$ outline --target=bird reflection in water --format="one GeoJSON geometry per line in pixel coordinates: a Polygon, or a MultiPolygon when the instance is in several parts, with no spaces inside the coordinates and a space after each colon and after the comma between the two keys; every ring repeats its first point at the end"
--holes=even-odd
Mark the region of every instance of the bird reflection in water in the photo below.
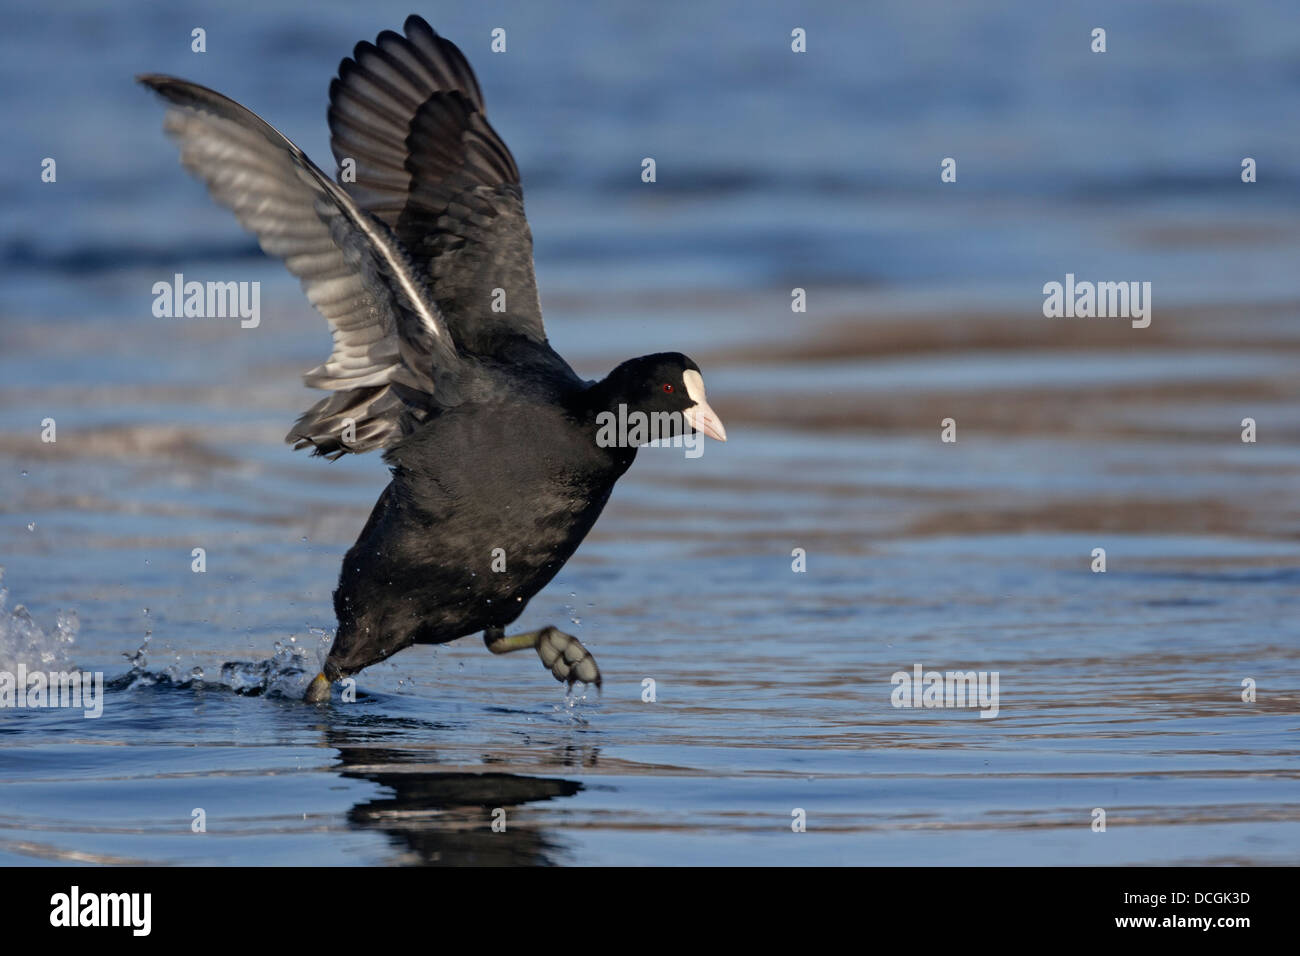
{"type": "MultiPolygon", "coordinates": [[[[388,734],[371,719],[364,727],[326,728],[326,742],[338,750],[340,776],[374,782],[389,792],[355,805],[346,815],[350,827],[384,832],[407,856],[398,862],[416,865],[556,865],[564,862],[567,847],[555,832],[516,812],[530,804],[571,797],[585,788],[581,782],[568,779],[489,771],[438,770],[439,754],[435,749],[385,747],[382,741],[388,734]]],[[[594,766],[597,749],[563,745],[553,759],[561,766],[594,766]]],[[[483,763],[504,763],[501,757],[484,753],[483,763]]],[[[435,739],[437,727],[429,727],[428,739],[435,739]]],[[[393,728],[389,732],[409,733],[409,728],[393,728]]]]}

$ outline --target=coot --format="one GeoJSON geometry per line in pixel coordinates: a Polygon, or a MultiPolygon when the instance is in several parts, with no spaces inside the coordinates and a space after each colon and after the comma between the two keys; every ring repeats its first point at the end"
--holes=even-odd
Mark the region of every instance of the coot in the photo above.
{"type": "Polygon", "coordinates": [[[389,30],[357,46],[330,85],[329,124],[338,180],[330,179],[293,143],[242,105],[203,86],[160,74],[137,77],[168,101],[165,128],[179,142],[182,163],[301,281],[308,298],[332,327],[334,347],[328,360],[304,376],[307,385],[331,392],[298,419],[285,441],[330,458],[381,448],[393,476],[343,565],[334,600],[339,628],[325,664],[306,692],[310,701],[328,700],[331,684],[414,644],[440,644],[479,631],[494,654],[534,647],[557,681],[601,684],[594,657],[576,638],[553,627],[506,636],[505,630],[567,561],[596,521],[618,480],[646,440],[701,433],[725,442],[725,428],[708,404],[699,366],[681,353],[661,353],[625,361],[598,383],[581,379],[549,345],[543,327],[518,168],[509,150],[487,121],[478,82],[460,50],[413,15],[400,35],[389,30]],[[651,428],[611,428],[615,422],[650,422],[651,428]]]}

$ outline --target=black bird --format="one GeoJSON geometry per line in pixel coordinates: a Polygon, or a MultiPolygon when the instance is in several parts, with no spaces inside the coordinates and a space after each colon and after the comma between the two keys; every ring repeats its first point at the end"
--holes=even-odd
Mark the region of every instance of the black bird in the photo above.
{"type": "Polygon", "coordinates": [[[301,281],[308,298],[330,323],[335,347],[329,359],[304,377],[307,385],[332,392],[299,418],[285,440],[329,458],[380,448],[393,476],[344,562],[334,600],[339,627],[327,659],[305,695],[311,701],[328,700],[331,684],[413,644],[440,644],[479,631],[494,654],[532,647],[559,681],[601,684],[595,660],[577,639],[553,627],[509,636],[504,632],[574,552],[599,516],[616,482],[648,439],[704,434],[725,442],[725,429],[707,402],[699,366],[681,353],[661,353],[625,361],[599,382],[582,380],[548,344],[543,327],[519,172],[508,148],[487,121],[479,85],[460,50],[412,15],[400,35],[390,30],[357,45],[331,84],[328,116],[338,181],[330,179],[293,143],[245,107],[210,89],[162,74],[137,77],[168,102],[164,128],[179,142],[182,164],[301,281]],[[635,426],[623,435],[611,426],[612,417],[635,426]]]}

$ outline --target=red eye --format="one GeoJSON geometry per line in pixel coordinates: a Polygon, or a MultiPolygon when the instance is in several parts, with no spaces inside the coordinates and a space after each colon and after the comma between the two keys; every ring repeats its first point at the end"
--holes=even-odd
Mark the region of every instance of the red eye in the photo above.
{"type": "Polygon", "coordinates": [[[665,393],[672,393],[674,389],[672,384],[666,383],[662,386],[665,393]]]}

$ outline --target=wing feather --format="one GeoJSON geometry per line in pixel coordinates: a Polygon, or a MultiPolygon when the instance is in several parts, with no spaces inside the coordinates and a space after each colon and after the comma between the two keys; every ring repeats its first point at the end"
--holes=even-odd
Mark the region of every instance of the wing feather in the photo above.
{"type": "Polygon", "coordinates": [[[374,43],[358,43],[351,58],[343,60],[330,89],[331,148],[342,170],[350,160],[356,177],[340,176],[341,182],[360,207],[387,224],[410,253],[417,273],[427,284],[459,348],[467,352],[490,353],[504,336],[521,335],[543,343],[545,338],[533,264],[532,239],[524,212],[519,172],[512,155],[485,117],[481,90],[467,61],[455,45],[437,35],[421,17],[411,16],[404,25],[405,36],[385,30],[374,43]],[[501,308],[497,290],[504,292],[504,312],[501,308]]]}
{"type": "Polygon", "coordinates": [[[137,78],[170,103],[163,126],[179,142],[183,166],[206,184],[215,200],[230,209],[268,254],[278,257],[301,282],[310,302],[330,322],[334,343],[332,356],[305,376],[306,384],[336,393],[316,404],[300,418],[285,440],[330,456],[389,446],[440,405],[454,404],[461,361],[445,320],[391,228],[364,209],[308,159],[297,146],[245,107],[205,87],[167,76],[147,75],[137,78]]]}

